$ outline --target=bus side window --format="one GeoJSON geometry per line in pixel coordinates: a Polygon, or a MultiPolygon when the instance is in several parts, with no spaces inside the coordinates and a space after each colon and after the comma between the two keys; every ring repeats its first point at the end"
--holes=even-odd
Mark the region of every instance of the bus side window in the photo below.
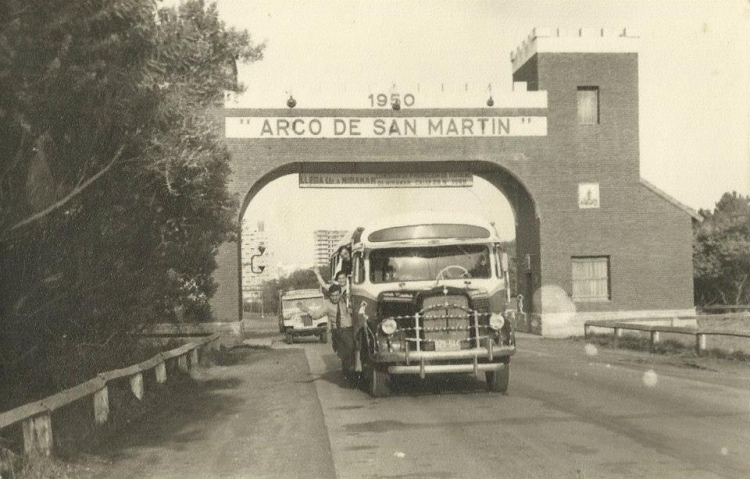
{"type": "Polygon", "coordinates": [[[353,256],[352,262],[353,266],[352,276],[354,284],[362,284],[364,281],[364,263],[361,252],[356,252],[353,256]]]}
{"type": "Polygon", "coordinates": [[[330,275],[333,281],[334,278],[335,279],[336,268],[337,262],[337,256],[335,255],[331,257],[330,262],[330,275]]]}

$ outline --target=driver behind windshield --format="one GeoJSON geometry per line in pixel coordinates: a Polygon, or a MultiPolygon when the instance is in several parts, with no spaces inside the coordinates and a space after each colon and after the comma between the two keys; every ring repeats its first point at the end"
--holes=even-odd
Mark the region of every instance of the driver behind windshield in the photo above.
{"type": "Polygon", "coordinates": [[[487,245],[468,244],[470,245],[451,245],[424,247],[402,248],[386,248],[373,251],[370,255],[371,273],[371,282],[376,283],[407,281],[433,281],[439,276],[444,279],[473,278],[490,278],[491,271],[487,245]]]}

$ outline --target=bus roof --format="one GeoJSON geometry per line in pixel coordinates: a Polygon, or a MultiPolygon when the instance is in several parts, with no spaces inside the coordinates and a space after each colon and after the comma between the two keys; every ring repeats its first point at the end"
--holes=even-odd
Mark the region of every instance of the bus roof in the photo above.
{"type": "Polygon", "coordinates": [[[493,224],[479,216],[464,213],[427,211],[395,215],[375,220],[363,226],[358,243],[367,246],[385,246],[389,244],[423,240],[431,243],[436,240],[463,241],[471,240],[499,241],[493,224]]]}

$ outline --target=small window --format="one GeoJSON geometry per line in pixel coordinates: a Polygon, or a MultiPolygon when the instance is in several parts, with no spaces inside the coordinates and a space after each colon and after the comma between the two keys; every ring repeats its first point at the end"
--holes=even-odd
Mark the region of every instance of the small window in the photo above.
{"type": "Polygon", "coordinates": [[[490,238],[490,233],[488,229],[479,226],[459,224],[426,224],[424,225],[414,225],[394,227],[387,228],[375,231],[368,236],[369,241],[374,242],[380,242],[399,241],[415,239],[438,239],[455,238],[459,239],[490,238]]]}
{"type": "Polygon", "coordinates": [[[362,253],[356,252],[353,256],[353,271],[352,278],[354,284],[363,284],[365,276],[364,269],[364,262],[362,257],[362,253]]]}
{"type": "Polygon", "coordinates": [[[600,120],[599,115],[599,87],[586,86],[588,87],[578,87],[577,101],[578,103],[578,123],[582,125],[592,125],[599,124],[600,120]]]}
{"type": "Polygon", "coordinates": [[[610,300],[610,278],[609,257],[576,257],[572,258],[572,296],[574,301],[585,302],[607,301],[610,300]]]}

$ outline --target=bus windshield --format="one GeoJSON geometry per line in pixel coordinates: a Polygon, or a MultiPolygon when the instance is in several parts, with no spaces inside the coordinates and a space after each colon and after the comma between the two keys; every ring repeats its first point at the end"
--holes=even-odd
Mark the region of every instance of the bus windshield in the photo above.
{"type": "Polygon", "coordinates": [[[444,279],[475,278],[488,278],[492,275],[489,260],[489,251],[487,245],[455,245],[389,248],[372,250],[369,255],[370,271],[370,281],[376,283],[436,280],[439,274],[444,279]]]}

